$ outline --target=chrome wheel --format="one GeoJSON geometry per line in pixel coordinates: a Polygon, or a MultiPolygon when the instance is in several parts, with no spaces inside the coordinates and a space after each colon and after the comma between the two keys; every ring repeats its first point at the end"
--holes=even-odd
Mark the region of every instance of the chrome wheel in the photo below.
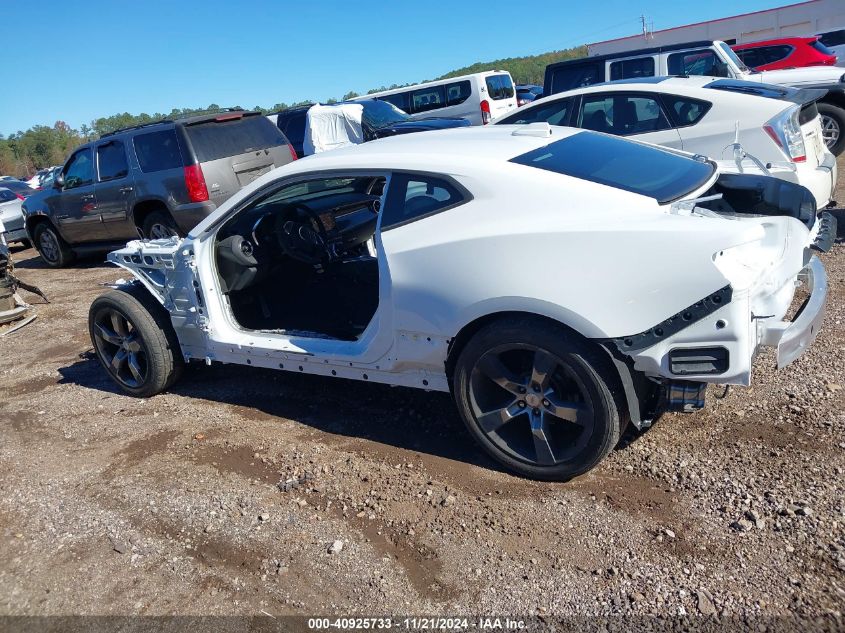
{"type": "Polygon", "coordinates": [[[830,149],[835,146],[839,140],[841,133],[840,127],[837,121],[832,117],[823,114],[821,115],[822,137],[829,150],[830,149]]]}
{"type": "Polygon", "coordinates": [[[115,309],[103,309],[94,317],[93,332],[97,351],[110,374],[121,384],[131,388],[137,388],[144,384],[149,373],[147,351],[137,330],[127,317],[115,309]]]}
{"type": "Polygon", "coordinates": [[[57,262],[59,259],[59,245],[56,237],[51,230],[46,229],[41,231],[40,235],[38,237],[38,249],[41,255],[50,262],[57,262]]]}
{"type": "Polygon", "coordinates": [[[149,239],[168,239],[174,236],[178,236],[178,233],[171,227],[161,223],[154,223],[150,226],[149,233],[149,239]]]}
{"type": "Polygon", "coordinates": [[[525,344],[507,344],[490,349],[479,358],[471,373],[469,383],[469,400],[476,423],[481,432],[502,451],[513,458],[532,465],[547,467],[571,461],[580,455],[593,435],[595,416],[586,386],[575,372],[555,355],[541,348],[525,344]]]}

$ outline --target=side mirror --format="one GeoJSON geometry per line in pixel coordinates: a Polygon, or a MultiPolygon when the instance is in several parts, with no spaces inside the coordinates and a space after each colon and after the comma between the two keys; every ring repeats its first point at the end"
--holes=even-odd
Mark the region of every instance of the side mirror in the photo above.
{"type": "Polygon", "coordinates": [[[59,172],[55,177],[53,183],[54,188],[60,189],[64,187],[65,181],[63,173],[59,172]]]}

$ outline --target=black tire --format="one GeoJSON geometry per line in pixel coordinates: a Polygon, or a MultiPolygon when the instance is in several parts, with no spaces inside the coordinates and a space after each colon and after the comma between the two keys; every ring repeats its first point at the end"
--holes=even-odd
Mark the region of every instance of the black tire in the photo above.
{"type": "Polygon", "coordinates": [[[42,220],[35,228],[33,232],[34,245],[42,259],[47,265],[53,268],[62,268],[71,264],[75,259],[75,255],[69,246],[52,225],[48,222],[42,220]]]}
{"type": "Polygon", "coordinates": [[[184,368],[184,364],[177,338],[168,314],[160,304],[141,285],[133,285],[124,290],[112,290],[95,299],[89,311],[89,331],[96,356],[106,371],[121,389],[134,396],[147,397],[158,394],[167,389],[178,379],[184,368]]]}
{"type": "Polygon", "coordinates": [[[147,216],[143,223],[142,232],[146,239],[160,239],[175,236],[180,237],[184,237],[170,214],[166,211],[154,211],[147,216]]]}
{"type": "Polygon", "coordinates": [[[595,467],[617,444],[627,421],[618,377],[605,352],[563,328],[545,320],[527,317],[512,317],[499,320],[487,325],[474,335],[461,352],[455,365],[453,393],[459,411],[470,433],[493,458],[517,473],[534,479],[566,481],[595,467]],[[569,422],[558,415],[574,418],[569,422]]]}
{"type": "Polygon", "coordinates": [[[827,145],[830,152],[836,156],[842,154],[845,149],[845,110],[840,106],[828,103],[817,103],[819,113],[822,118],[822,125],[823,137],[827,145]],[[836,141],[831,139],[836,134],[836,141]]]}

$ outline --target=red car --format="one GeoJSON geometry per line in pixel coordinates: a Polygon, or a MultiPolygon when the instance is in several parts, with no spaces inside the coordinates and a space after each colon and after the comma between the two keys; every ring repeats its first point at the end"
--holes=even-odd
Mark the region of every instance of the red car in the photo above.
{"type": "Polygon", "coordinates": [[[731,46],[736,54],[748,67],[763,71],[811,66],[828,65],[835,65],[837,59],[836,55],[822,44],[817,36],[811,37],[795,37],[775,39],[731,46]]]}

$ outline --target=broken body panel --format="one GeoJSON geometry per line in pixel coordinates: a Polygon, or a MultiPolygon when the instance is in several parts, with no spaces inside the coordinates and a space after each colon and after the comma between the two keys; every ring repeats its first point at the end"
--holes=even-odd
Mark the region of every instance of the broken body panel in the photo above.
{"type": "MultiPolygon", "coordinates": [[[[185,358],[250,365],[444,391],[450,388],[446,367],[451,345],[465,328],[491,315],[509,312],[531,313],[552,319],[599,343],[614,342],[637,374],[656,382],[750,384],[752,362],[759,346],[776,346],[779,366],[791,362],[811,344],[822,318],[827,289],[823,266],[810,252],[822,224],[801,203],[812,197],[802,188],[787,193],[800,195],[782,208],[764,199],[770,179],[763,176],[732,176],[758,179],[747,188],[759,198],[757,212],[734,199],[730,210],[718,206],[733,195],[726,186],[718,189],[719,171],[703,186],[673,203],[660,205],[654,199],[595,183],[518,165],[504,168],[496,156],[478,158],[469,166],[462,148],[470,135],[439,136],[432,132],[424,142],[455,138],[459,143],[438,148],[436,161],[391,151],[393,139],[369,144],[370,152],[341,150],[324,154],[318,162],[301,161],[262,177],[182,240],[135,241],[109,255],[109,261],[130,271],[169,312],[185,358]],[[346,341],[299,332],[245,330],[235,322],[218,278],[214,244],[221,223],[238,212],[241,203],[263,188],[301,178],[319,167],[321,175],[364,168],[389,173],[398,168],[447,175],[472,192],[472,200],[455,209],[373,235],[379,270],[379,302],[374,317],[356,341],[346,341]],[[695,361],[682,373],[673,370],[676,350],[707,350],[724,349],[724,366],[697,374],[695,361]],[[799,276],[807,279],[810,296],[798,319],[786,320],[799,276]],[[647,345],[626,350],[625,340],[637,334],[653,337],[647,345]],[[697,312],[696,305],[718,295],[721,301],[697,312]],[[510,213],[510,209],[531,209],[530,222],[521,214],[510,213]],[[679,327],[666,328],[665,321],[680,318],[679,327]],[[566,205],[548,204],[551,199],[566,200],[566,205]]],[[[518,142],[523,152],[541,147],[549,140],[523,134],[518,142]]]]}

